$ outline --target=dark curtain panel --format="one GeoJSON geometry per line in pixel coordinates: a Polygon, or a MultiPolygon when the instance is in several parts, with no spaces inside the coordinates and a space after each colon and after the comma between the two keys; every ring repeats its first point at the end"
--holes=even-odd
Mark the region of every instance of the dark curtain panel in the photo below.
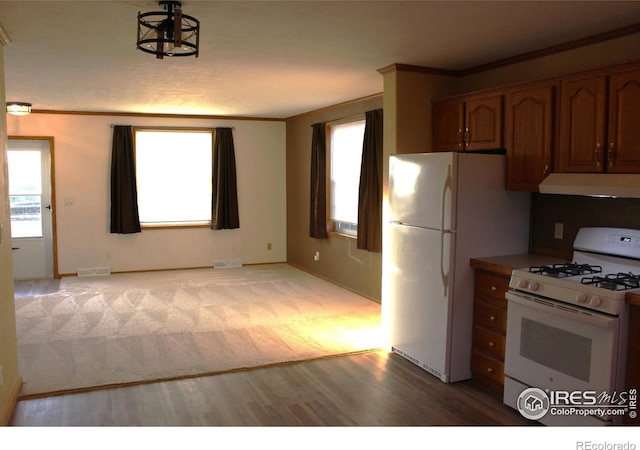
{"type": "Polygon", "coordinates": [[[358,231],[357,248],[377,252],[382,252],[382,168],[383,146],[383,109],[366,112],[366,120],[364,136],[362,159],[359,190],[358,217],[358,231]]]}
{"type": "Polygon", "coordinates": [[[111,222],[110,229],[111,233],[127,234],[140,232],[141,230],[138,213],[137,193],[133,138],[133,126],[114,126],[113,132],[111,174],[111,222]]]}
{"type": "Polygon", "coordinates": [[[213,156],[212,187],[212,218],[211,229],[217,230],[224,229],[232,229],[239,228],[239,215],[237,195],[237,187],[235,154],[232,128],[215,128],[213,156]]]}
{"type": "Polygon", "coordinates": [[[318,123],[313,125],[311,157],[311,165],[310,208],[310,221],[309,236],[313,238],[327,238],[326,207],[326,147],[325,143],[326,139],[326,128],[325,123],[318,123]]]}

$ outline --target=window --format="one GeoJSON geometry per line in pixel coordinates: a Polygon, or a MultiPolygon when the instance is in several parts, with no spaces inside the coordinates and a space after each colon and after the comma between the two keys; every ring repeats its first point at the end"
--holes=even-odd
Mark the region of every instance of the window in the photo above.
{"type": "Polygon", "coordinates": [[[360,174],[365,124],[364,117],[346,122],[339,122],[328,125],[329,137],[329,149],[328,153],[329,165],[329,181],[328,185],[329,195],[329,231],[351,236],[357,236],[358,202],[360,174]]]}
{"type": "Polygon", "coordinates": [[[205,226],[211,223],[212,169],[212,140],[213,130],[179,130],[135,129],[135,140],[136,176],[140,225],[150,227],[173,226],[205,226]]]}

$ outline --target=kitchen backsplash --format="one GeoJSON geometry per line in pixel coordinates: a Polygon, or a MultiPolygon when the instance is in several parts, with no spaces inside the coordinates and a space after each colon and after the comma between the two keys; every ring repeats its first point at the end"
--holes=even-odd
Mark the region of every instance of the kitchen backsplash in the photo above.
{"type": "Polygon", "coordinates": [[[531,247],[534,252],[567,258],[571,257],[573,241],[580,227],[595,226],[601,226],[640,229],[640,199],[603,198],[533,193],[532,200],[531,247]],[[563,234],[562,239],[555,238],[556,224],[562,224],[563,234]]]}

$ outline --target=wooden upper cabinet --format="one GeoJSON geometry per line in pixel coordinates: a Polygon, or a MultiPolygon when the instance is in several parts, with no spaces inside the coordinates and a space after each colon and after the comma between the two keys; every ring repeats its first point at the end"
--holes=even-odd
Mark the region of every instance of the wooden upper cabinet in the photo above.
{"type": "Polygon", "coordinates": [[[640,69],[632,72],[615,74],[610,77],[609,112],[609,118],[607,158],[607,172],[618,173],[640,173],[640,69]]]}
{"type": "Polygon", "coordinates": [[[433,118],[433,147],[434,151],[461,151],[463,147],[464,109],[464,103],[461,101],[440,101],[434,102],[432,110],[433,118]]]}
{"type": "Polygon", "coordinates": [[[469,100],[465,104],[465,128],[464,132],[465,150],[469,151],[497,149],[503,148],[503,99],[502,95],[495,95],[497,96],[485,97],[469,100]]]}
{"type": "Polygon", "coordinates": [[[557,162],[556,172],[602,172],[605,168],[605,153],[607,86],[607,80],[605,76],[591,78],[569,78],[562,81],[561,86],[560,125],[560,138],[556,161],[557,162]]]}
{"type": "Polygon", "coordinates": [[[506,184],[508,189],[538,192],[541,181],[550,173],[629,173],[640,174],[640,62],[633,62],[506,87],[501,90],[495,89],[455,96],[433,102],[433,151],[475,151],[507,149],[507,173],[506,184]]]}
{"type": "Polygon", "coordinates": [[[537,192],[539,184],[551,170],[554,135],[555,85],[547,85],[520,90],[506,94],[505,101],[505,139],[507,151],[507,189],[537,192]]]}
{"type": "Polygon", "coordinates": [[[461,99],[437,101],[433,103],[433,151],[468,151],[491,150],[503,148],[503,102],[502,95],[476,97],[466,100],[461,99]]]}

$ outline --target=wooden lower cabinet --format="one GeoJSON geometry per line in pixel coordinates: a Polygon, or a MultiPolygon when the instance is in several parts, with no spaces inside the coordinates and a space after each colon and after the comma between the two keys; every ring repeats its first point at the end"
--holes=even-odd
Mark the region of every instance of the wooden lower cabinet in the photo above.
{"type": "Polygon", "coordinates": [[[501,396],[503,395],[504,383],[504,360],[506,336],[507,308],[507,301],[504,295],[508,289],[509,277],[504,275],[476,269],[475,274],[472,354],[471,365],[472,378],[489,390],[501,396]]]}

